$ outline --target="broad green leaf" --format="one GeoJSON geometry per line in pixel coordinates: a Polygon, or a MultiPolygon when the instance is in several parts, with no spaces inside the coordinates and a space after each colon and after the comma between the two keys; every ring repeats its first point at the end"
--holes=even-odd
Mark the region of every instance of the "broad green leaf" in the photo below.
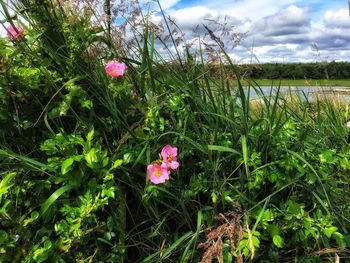
{"type": "Polygon", "coordinates": [[[123,160],[117,159],[119,160],[116,160],[113,164],[113,165],[110,170],[118,168],[123,164],[123,160]]]}
{"type": "Polygon", "coordinates": [[[71,157],[67,159],[62,163],[61,170],[62,175],[64,175],[71,170],[71,167],[74,162],[74,158],[71,157]]]}
{"type": "Polygon", "coordinates": [[[269,232],[272,237],[276,235],[279,235],[280,231],[279,227],[277,225],[273,224],[272,224],[267,227],[267,231],[269,232]]]}
{"type": "Polygon", "coordinates": [[[95,163],[98,162],[98,158],[96,153],[97,149],[92,149],[86,154],[85,155],[85,159],[90,166],[91,166],[95,163]]]}
{"type": "Polygon", "coordinates": [[[283,246],[283,238],[279,235],[274,235],[273,238],[273,242],[278,248],[282,248],[283,246]]]}
{"type": "Polygon", "coordinates": [[[44,243],[44,247],[46,250],[51,248],[52,246],[52,244],[50,240],[46,240],[44,243]]]}
{"type": "Polygon", "coordinates": [[[109,157],[105,157],[107,158],[104,158],[102,162],[102,166],[105,167],[109,164],[109,157]]]}
{"type": "Polygon", "coordinates": [[[260,245],[260,241],[256,236],[252,236],[252,242],[254,246],[255,247],[259,247],[260,245]]]}
{"type": "Polygon", "coordinates": [[[327,228],[324,230],[324,234],[329,238],[333,235],[332,234],[338,230],[338,228],[334,226],[330,226],[332,227],[327,228]]]}

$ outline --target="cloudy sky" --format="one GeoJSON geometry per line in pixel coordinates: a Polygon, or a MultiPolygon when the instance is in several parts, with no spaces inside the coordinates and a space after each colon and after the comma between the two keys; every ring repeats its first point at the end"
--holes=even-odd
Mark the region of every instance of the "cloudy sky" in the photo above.
{"type": "MultiPolygon", "coordinates": [[[[207,25],[215,31],[215,25],[210,20],[222,20],[226,15],[227,26],[232,32],[245,34],[240,44],[233,49],[228,49],[229,54],[236,63],[289,62],[344,61],[350,61],[350,21],[348,0],[159,0],[166,14],[171,17],[186,35],[188,41],[192,40],[191,31],[197,25],[207,25]]],[[[153,17],[157,22],[161,21],[161,14],[157,11],[153,17]]],[[[155,0],[152,0],[154,11],[158,8],[155,0]]],[[[203,26],[199,29],[202,33],[206,32],[203,26]]],[[[0,33],[4,35],[4,29],[0,27],[0,33]]],[[[138,0],[142,3],[148,2],[150,0],[138,0]]]]}
{"type": "Polygon", "coordinates": [[[292,62],[339,61],[350,61],[350,18],[347,0],[209,0],[160,0],[162,6],[166,13],[171,16],[185,33],[198,24],[205,24],[210,25],[209,19],[215,19],[226,16],[229,24],[236,33],[246,33],[242,43],[230,51],[231,56],[237,63],[258,62],[292,62]]]}

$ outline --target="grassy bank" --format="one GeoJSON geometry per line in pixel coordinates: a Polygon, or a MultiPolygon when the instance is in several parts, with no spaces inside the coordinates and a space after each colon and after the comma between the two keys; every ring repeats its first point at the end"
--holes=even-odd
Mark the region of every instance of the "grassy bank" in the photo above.
{"type": "MultiPolygon", "coordinates": [[[[350,87],[350,80],[348,79],[335,80],[325,79],[285,79],[281,80],[263,79],[256,79],[258,80],[253,80],[260,86],[269,86],[273,85],[290,86],[335,86],[350,87]]],[[[247,85],[248,83],[247,81],[243,81],[244,85],[247,85]]]]}

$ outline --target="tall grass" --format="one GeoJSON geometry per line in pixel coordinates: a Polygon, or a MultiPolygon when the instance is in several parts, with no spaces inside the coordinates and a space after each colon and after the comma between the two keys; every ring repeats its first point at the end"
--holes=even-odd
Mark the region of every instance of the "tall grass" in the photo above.
{"type": "MultiPolygon", "coordinates": [[[[255,81],[248,81],[248,87],[243,86],[235,64],[231,61],[219,38],[208,27],[208,33],[217,44],[219,76],[210,74],[209,54],[204,51],[202,43],[195,49],[186,47],[182,51],[177,43],[173,26],[161,10],[171,43],[157,34],[154,26],[145,18],[141,32],[133,20],[126,20],[135,35],[130,55],[126,46],[115,47],[113,40],[113,25],[108,23],[92,29],[89,17],[75,17],[66,12],[60,2],[19,0],[12,3],[16,17],[5,12],[6,23],[18,24],[23,19],[28,38],[10,43],[3,38],[0,53],[4,60],[0,83],[3,108],[1,112],[1,143],[0,222],[4,230],[0,230],[0,257],[5,262],[11,260],[27,262],[51,260],[59,262],[209,262],[213,259],[222,262],[254,260],[258,262],[318,262],[332,259],[335,255],[348,256],[350,211],[347,206],[349,185],[348,172],[350,168],[348,140],[349,131],[345,124],[349,117],[347,105],[326,100],[307,101],[298,96],[284,97],[278,87],[276,94],[265,95],[255,81]],[[147,178],[146,168],[167,143],[178,147],[180,167],[166,184],[152,185],[147,178]],[[123,79],[109,79],[102,67],[110,59],[122,60],[129,69],[123,79]],[[175,54],[159,55],[159,44],[170,52],[169,45],[174,45],[175,54]],[[258,104],[251,101],[249,90],[255,90],[261,100],[258,104]],[[208,247],[202,245],[212,237],[213,245],[208,247]]],[[[4,12],[10,7],[2,3],[4,12]]]]}

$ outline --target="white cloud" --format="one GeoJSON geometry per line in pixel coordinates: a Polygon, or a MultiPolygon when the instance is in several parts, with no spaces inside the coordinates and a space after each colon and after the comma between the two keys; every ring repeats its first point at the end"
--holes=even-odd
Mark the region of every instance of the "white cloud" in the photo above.
{"type": "Polygon", "coordinates": [[[216,11],[203,6],[195,6],[193,7],[180,9],[178,10],[169,10],[169,15],[175,20],[177,24],[181,29],[194,27],[199,24],[203,23],[203,19],[207,19],[215,17],[218,15],[218,12],[216,11]]]}
{"type": "Polygon", "coordinates": [[[218,0],[214,1],[201,1],[200,3],[210,9],[218,12],[223,15],[227,14],[240,19],[247,19],[254,21],[256,21],[266,16],[276,13],[282,7],[300,2],[302,0],[278,0],[280,1],[272,0],[240,0],[236,1],[228,0],[218,0]]]}
{"type": "Polygon", "coordinates": [[[341,27],[339,28],[345,27],[349,28],[350,26],[350,21],[349,10],[347,9],[341,9],[336,11],[330,10],[325,13],[324,19],[324,23],[326,27],[334,28],[341,27]]]}
{"type": "Polygon", "coordinates": [[[161,6],[163,10],[165,10],[177,4],[180,0],[159,0],[161,6]]]}

